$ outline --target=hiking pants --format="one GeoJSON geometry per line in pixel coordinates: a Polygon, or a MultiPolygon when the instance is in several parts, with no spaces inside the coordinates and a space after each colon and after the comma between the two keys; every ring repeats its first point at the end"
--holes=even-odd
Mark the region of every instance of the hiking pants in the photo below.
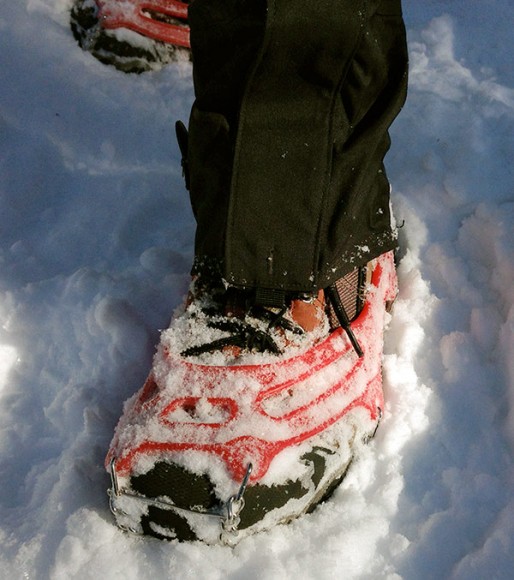
{"type": "Polygon", "coordinates": [[[189,123],[188,165],[191,200],[197,226],[195,249],[196,260],[211,259],[220,261],[225,279],[234,286],[296,292],[314,292],[329,285],[354,268],[395,247],[396,239],[390,216],[390,186],[382,163],[390,144],[388,129],[405,101],[407,81],[407,50],[400,0],[193,0],[189,10],[195,95],[189,123]]]}

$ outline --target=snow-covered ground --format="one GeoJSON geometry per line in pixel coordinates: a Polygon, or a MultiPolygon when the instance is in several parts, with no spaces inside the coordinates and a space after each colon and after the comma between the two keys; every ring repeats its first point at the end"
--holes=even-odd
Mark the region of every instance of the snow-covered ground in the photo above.
{"type": "Polygon", "coordinates": [[[77,47],[68,27],[69,0],[3,0],[0,18],[0,567],[2,578],[94,578],[311,579],[356,578],[454,579],[512,578],[514,549],[514,200],[512,160],[514,152],[514,70],[512,66],[514,6],[510,0],[405,0],[404,9],[410,39],[411,77],[409,101],[393,129],[393,147],[387,161],[397,218],[402,223],[401,294],[387,338],[385,366],[387,414],[377,436],[329,503],[293,524],[243,541],[234,549],[193,544],[177,544],[126,535],[116,528],[106,503],[107,476],[102,461],[123,403],[144,381],[158,335],[187,288],[194,224],[181,177],[172,124],[178,118],[186,119],[192,98],[189,64],[171,65],[157,72],[129,76],[103,65],[77,47]]]}

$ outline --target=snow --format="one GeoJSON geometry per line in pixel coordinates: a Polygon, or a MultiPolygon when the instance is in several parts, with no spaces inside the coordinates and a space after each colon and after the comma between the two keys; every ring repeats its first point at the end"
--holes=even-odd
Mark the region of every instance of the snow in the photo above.
{"type": "Polygon", "coordinates": [[[509,0],[484,3],[477,0],[411,0],[403,5],[410,40],[411,78],[409,99],[392,132],[393,146],[387,160],[395,210],[401,228],[402,258],[399,270],[401,292],[386,339],[386,415],[376,437],[330,502],[298,521],[242,541],[236,548],[169,543],[126,535],[114,527],[105,492],[109,482],[102,463],[123,403],[143,384],[159,334],[186,291],[195,227],[180,175],[179,154],[172,131],[175,119],[186,119],[192,98],[190,68],[184,63],[141,75],[126,75],[101,64],[78,48],[68,27],[69,0],[20,0],[4,4],[0,19],[0,512],[0,568],[5,578],[192,578],[299,579],[360,578],[451,579],[511,578],[514,561],[514,201],[512,163],[514,125],[514,82],[512,31],[514,8],[509,0]]]}

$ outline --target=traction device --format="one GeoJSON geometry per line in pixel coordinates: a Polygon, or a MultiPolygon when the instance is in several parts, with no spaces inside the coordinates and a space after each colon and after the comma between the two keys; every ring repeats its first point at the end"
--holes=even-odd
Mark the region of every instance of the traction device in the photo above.
{"type": "Polygon", "coordinates": [[[359,445],[376,431],[384,405],[381,374],[385,307],[396,297],[397,285],[393,256],[391,252],[376,259],[363,310],[351,325],[364,353],[360,358],[341,327],[302,354],[263,365],[209,366],[195,363],[160,345],[151,373],[141,391],[127,402],[106,458],[106,467],[111,476],[110,505],[120,527],[136,533],[147,533],[161,538],[233,543],[247,535],[292,519],[311,510],[328,496],[342,479],[359,445]]]}
{"type": "Polygon", "coordinates": [[[131,30],[149,38],[180,47],[190,48],[189,29],[187,24],[188,4],[177,0],[95,0],[98,7],[98,17],[101,27],[108,30],[123,28],[131,30]]]}
{"type": "Polygon", "coordinates": [[[70,14],[70,24],[72,32],[80,47],[91,54],[101,62],[115,67],[122,72],[137,73],[159,69],[171,62],[190,60],[190,29],[188,23],[188,0],[74,0],[70,14]]]}

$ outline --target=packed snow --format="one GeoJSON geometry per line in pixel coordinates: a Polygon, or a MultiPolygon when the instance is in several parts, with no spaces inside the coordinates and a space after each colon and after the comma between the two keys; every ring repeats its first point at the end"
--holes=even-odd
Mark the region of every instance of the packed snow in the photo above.
{"type": "Polygon", "coordinates": [[[379,430],[330,502],[295,522],[243,540],[236,548],[167,542],[128,535],[116,528],[105,493],[110,481],[102,464],[123,404],[144,382],[158,338],[187,289],[195,226],[182,180],[173,127],[176,118],[186,120],[193,97],[190,65],[184,62],[140,75],[127,75],[100,63],[78,47],[69,30],[70,0],[20,0],[4,3],[0,18],[0,467],[0,569],[4,578],[79,579],[99,578],[308,579],[451,579],[511,578],[514,559],[514,199],[512,167],[514,126],[513,7],[511,0],[405,0],[411,64],[409,99],[392,132],[393,146],[387,160],[396,217],[401,229],[400,296],[386,337],[385,374],[386,415],[379,430]]]}

